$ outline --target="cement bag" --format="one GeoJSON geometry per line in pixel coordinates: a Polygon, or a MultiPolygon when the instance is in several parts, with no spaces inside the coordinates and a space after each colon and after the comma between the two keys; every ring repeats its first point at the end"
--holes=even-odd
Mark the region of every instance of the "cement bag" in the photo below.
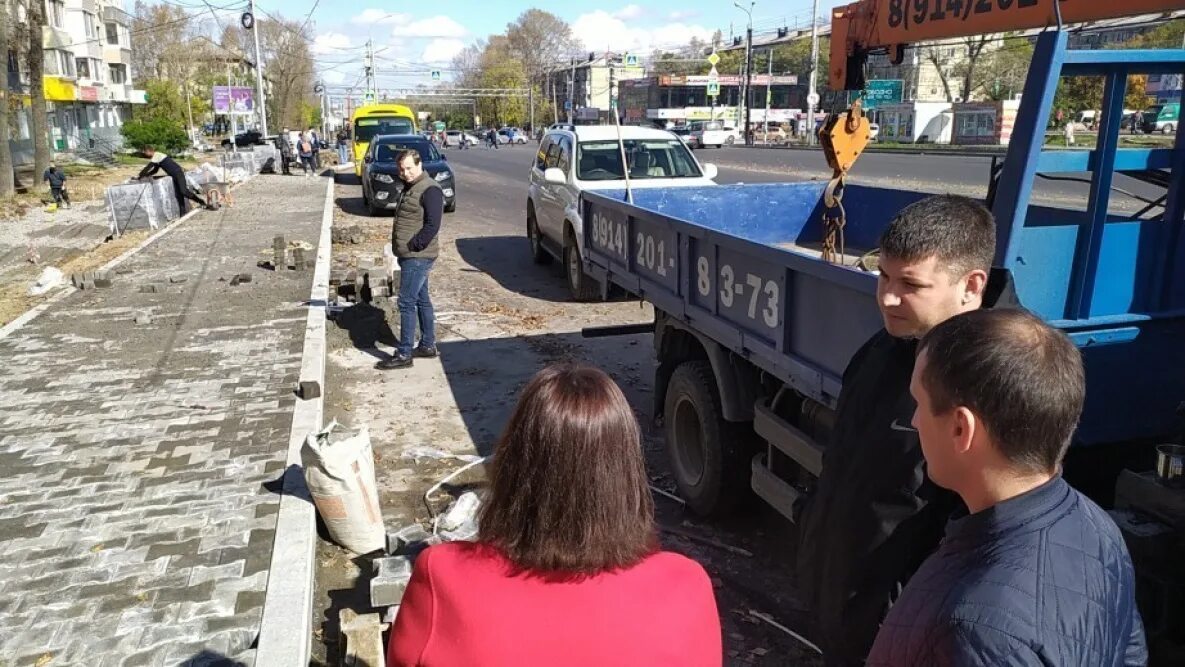
{"type": "Polygon", "coordinates": [[[306,482],[316,507],[327,527],[332,539],[345,548],[357,554],[365,554],[385,547],[385,533],[376,486],[373,454],[367,426],[363,426],[355,435],[331,439],[332,432],[338,425],[335,420],[318,433],[307,436],[301,452],[306,482]]]}

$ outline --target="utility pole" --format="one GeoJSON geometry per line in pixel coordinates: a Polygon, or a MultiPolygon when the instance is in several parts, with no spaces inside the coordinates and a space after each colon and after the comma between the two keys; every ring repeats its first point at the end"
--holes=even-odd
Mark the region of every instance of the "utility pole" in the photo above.
{"type": "Polygon", "coordinates": [[[774,55],[774,51],[772,48],[768,50],[768,74],[766,99],[765,108],[765,114],[763,120],[763,143],[768,144],[768,127],[770,120],[770,107],[772,95],[772,68],[774,55]]]}
{"type": "Polygon", "coordinates": [[[608,89],[610,113],[614,114],[614,120],[615,124],[619,124],[619,118],[617,106],[617,101],[614,63],[610,60],[607,64],[609,65],[609,84],[608,89]]]}
{"type": "MultiPolygon", "coordinates": [[[[744,75],[741,102],[744,108],[743,121],[741,129],[746,146],[751,144],[749,128],[750,118],[750,106],[752,59],[752,10],[755,5],[755,0],[749,3],[748,9],[739,3],[734,1],[734,6],[746,12],[748,19],[746,37],[746,46],[744,64],[744,75]]],[[[738,109],[738,123],[742,123],[742,118],[738,109]]]]}
{"type": "Polygon", "coordinates": [[[189,130],[189,136],[191,145],[195,143],[196,135],[193,121],[191,95],[189,83],[187,80],[184,84],[185,88],[187,104],[187,111],[189,130]]]}
{"type": "Polygon", "coordinates": [[[529,126],[532,136],[536,133],[535,122],[535,114],[533,92],[533,82],[529,82],[528,87],[529,126]]]}
{"type": "Polygon", "coordinates": [[[235,140],[237,133],[237,127],[234,110],[233,81],[230,63],[228,59],[227,66],[227,76],[228,98],[229,105],[228,114],[231,126],[231,146],[233,152],[237,152],[237,144],[235,140]]]}
{"type": "Polygon", "coordinates": [[[808,86],[808,101],[807,130],[808,142],[811,146],[816,142],[815,129],[815,113],[818,96],[816,88],[817,63],[818,59],[818,0],[814,0],[812,19],[812,36],[811,63],[808,86]]]}
{"type": "Polygon", "coordinates": [[[374,74],[373,45],[372,40],[368,39],[366,46],[367,47],[365,71],[366,81],[366,92],[368,95],[364,97],[364,103],[367,96],[374,97],[374,74]]]}
{"type": "Polygon", "coordinates": [[[254,44],[255,66],[257,89],[257,105],[260,121],[260,130],[263,136],[268,136],[268,128],[263,73],[263,62],[261,56],[258,25],[256,17],[254,0],[249,0],[249,12],[252,18],[251,29],[254,44]]]}
{"type": "Polygon", "coordinates": [[[574,124],[573,117],[575,106],[575,59],[571,59],[570,62],[571,66],[570,70],[569,89],[568,111],[567,115],[569,124],[574,124]]]}

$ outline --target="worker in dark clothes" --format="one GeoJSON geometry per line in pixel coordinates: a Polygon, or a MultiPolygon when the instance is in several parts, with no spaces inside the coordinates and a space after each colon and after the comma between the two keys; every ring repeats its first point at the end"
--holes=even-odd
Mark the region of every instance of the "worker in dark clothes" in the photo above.
{"type": "Polygon", "coordinates": [[[185,215],[189,210],[187,200],[192,200],[204,208],[210,208],[205,201],[196,194],[190,191],[183,169],[176,161],[165,153],[156,151],[153,146],[146,146],[143,151],[150,161],[138,174],[138,178],[142,179],[150,177],[162,170],[172,179],[180,215],[185,215]]]}
{"type": "Polygon", "coordinates": [[[65,187],[65,183],[67,179],[66,174],[62,170],[57,168],[52,162],[43,174],[43,182],[48,182],[56,204],[60,206],[64,203],[67,208],[71,207],[68,193],[65,187]]]}
{"type": "Polygon", "coordinates": [[[798,532],[797,581],[807,604],[811,605],[826,665],[863,665],[883,618],[911,575],[939,544],[948,517],[960,503],[958,497],[928,481],[917,432],[909,426],[916,406],[909,389],[918,340],[934,327],[955,315],[1015,299],[998,295],[1011,288],[1005,271],[989,275],[995,247],[995,222],[984,205],[963,197],[935,196],[905,207],[893,220],[880,239],[880,271],[877,298],[885,326],[853,356],[844,373],[834,430],[815,489],[796,508],[798,532]]]}

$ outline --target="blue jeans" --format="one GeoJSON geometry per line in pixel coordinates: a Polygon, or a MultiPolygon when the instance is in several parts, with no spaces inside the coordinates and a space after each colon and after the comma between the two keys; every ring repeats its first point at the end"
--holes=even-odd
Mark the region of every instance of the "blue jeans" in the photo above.
{"type": "Polygon", "coordinates": [[[343,164],[350,162],[351,158],[349,154],[349,146],[344,144],[338,146],[339,160],[340,163],[343,164]]]}
{"type": "Polygon", "coordinates": [[[400,258],[399,262],[400,270],[400,287],[397,302],[400,318],[399,341],[397,351],[400,356],[410,355],[415,345],[416,324],[418,319],[420,331],[420,345],[424,347],[436,347],[434,310],[429,296],[428,277],[435,260],[426,258],[400,258]]]}

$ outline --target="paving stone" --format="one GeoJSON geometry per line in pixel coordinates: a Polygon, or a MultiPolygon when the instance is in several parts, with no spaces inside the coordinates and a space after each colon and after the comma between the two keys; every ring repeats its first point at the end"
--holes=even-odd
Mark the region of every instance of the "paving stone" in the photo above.
{"type": "MultiPolygon", "coordinates": [[[[115,291],[76,290],[0,342],[0,406],[0,645],[0,664],[14,665],[53,651],[53,665],[178,665],[212,651],[231,658],[254,657],[249,647],[257,630],[270,562],[278,497],[260,486],[282,469],[294,399],[289,389],[298,383],[306,318],[289,307],[308,297],[312,274],[260,281],[249,289],[219,289],[218,277],[238,268],[202,268],[252,266],[277,233],[317,239],[325,191],[281,178],[259,177],[239,190],[238,205],[212,217],[202,213],[120,265],[114,274],[134,277],[115,291]],[[140,327],[130,325],[152,303],[157,316],[140,327]],[[164,295],[185,289],[185,300],[164,295]],[[279,202],[289,210],[273,216],[279,202]],[[179,621],[183,606],[190,622],[179,621]]],[[[70,276],[96,284],[112,276],[70,276]]]]}

